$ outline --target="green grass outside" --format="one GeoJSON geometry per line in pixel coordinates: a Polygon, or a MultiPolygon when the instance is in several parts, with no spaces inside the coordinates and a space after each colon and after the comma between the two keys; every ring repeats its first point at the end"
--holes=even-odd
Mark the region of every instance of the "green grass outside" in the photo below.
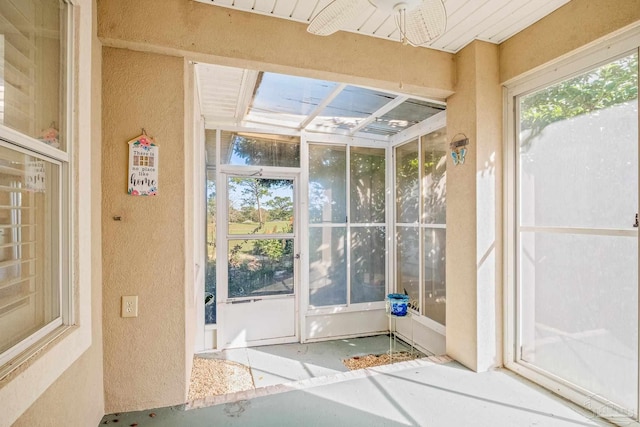
{"type": "MultiPolygon", "coordinates": [[[[251,234],[262,235],[276,233],[282,233],[284,228],[285,229],[289,227],[289,221],[267,221],[261,229],[256,231],[260,224],[256,222],[232,223],[229,226],[230,235],[247,234],[251,234]]],[[[213,241],[212,236],[214,240],[215,238],[216,229],[214,224],[208,224],[207,234],[209,241],[213,241]]],[[[253,243],[249,241],[243,241],[241,247],[241,251],[244,252],[250,251],[253,247],[253,243]]],[[[208,251],[209,259],[215,259],[215,248],[212,246],[208,246],[208,251]]]]}
{"type": "Polygon", "coordinates": [[[289,226],[289,221],[267,221],[264,225],[259,231],[254,231],[259,227],[259,223],[255,222],[235,223],[231,223],[229,226],[229,231],[231,235],[236,234],[262,234],[280,233],[289,226]]]}

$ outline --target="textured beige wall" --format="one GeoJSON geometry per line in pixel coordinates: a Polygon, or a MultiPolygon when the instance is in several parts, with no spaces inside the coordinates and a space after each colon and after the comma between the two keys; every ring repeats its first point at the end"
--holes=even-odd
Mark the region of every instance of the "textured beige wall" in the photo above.
{"type": "Polygon", "coordinates": [[[476,55],[477,43],[472,43],[456,55],[456,94],[447,99],[447,135],[449,142],[459,133],[463,133],[471,142],[466,158],[464,166],[454,166],[449,157],[447,167],[447,229],[446,240],[447,254],[446,261],[447,295],[446,313],[447,335],[446,342],[447,354],[474,370],[477,364],[476,349],[477,340],[476,327],[477,311],[476,300],[477,296],[475,259],[476,255],[476,213],[475,206],[476,188],[475,184],[477,148],[477,132],[476,55]]]}
{"type": "Polygon", "coordinates": [[[104,47],[103,54],[102,230],[103,234],[103,312],[105,407],[107,413],[149,408],[184,403],[187,392],[185,358],[185,311],[184,156],[184,115],[183,60],[179,58],[104,47]],[[143,127],[159,146],[159,195],[154,197],[136,197],[127,195],[128,147],[127,142],[140,134],[143,127]],[[135,318],[120,318],[120,305],[122,295],[138,295],[139,315],[135,318]],[[121,216],[121,221],[113,221],[113,216],[121,216]]]}
{"type": "Polygon", "coordinates": [[[191,259],[192,251],[184,237],[190,235],[189,205],[182,194],[170,194],[165,186],[171,184],[183,188],[186,178],[181,161],[191,153],[188,143],[162,134],[158,128],[161,124],[176,132],[183,132],[183,121],[188,110],[181,99],[174,98],[170,108],[165,101],[189,85],[177,71],[182,56],[221,64],[243,66],[357,83],[398,90],[401,80],[405,91],[440,98],[450,95],[453,85],[453,55],[344,33],[328,38],[308,35],[303,25],[182,0],[142,1],[98,0],[99,36],[106,46],[104,59],[103,150],[104,321],[105,396],[107,412],[130,410],[182,403],[186,393],[194,331],[193,291],[186,284],[192,282],[191,259]],[[157,200],[138,200],[124,194],[126,174],[126,141],[135,136],[141,126],[158,137],[161,149],[160,196],[157,200]],[[140,317],[136,319],[119,319],[120,296],[139,295],[140,317]],[[161,258],[136,267],[133,260],[153,256],[161,258]],[[148,246],[141,241],[146,234],[152,238],[148,246]],[[123,222],[115,222],[110,218],[121,214],[123,222]],[[168,144],[177,151],[170,155],[168,144]]]}
{"type": "MultiPolygon", "coordinates": [[[[28,427],[93,426],[98,425],[104,413],[102,374],[102,344],[94,341],[90,349],[86,352],[55,382],[29,408],[15,423],[12,427],[28,427]]],[[[101,334],[97,330],[95,336],[98,340],[101,334]]],[[[98,309],[96,313],[98,317],[102,312],[98,309]]],[[[99,320],[95,324],[100,327],[99,320]]]]}
{"type": "Polygon", "coordinates": [[[476,96],[477,120],[476,124],[477,152],[475,165],[476,173],[476,252],[475,258],[477,287],[478,344],[476,348],[477,364],[476,369],[483,371],[502,364],[502,242],[502,192],[503,184],[502,180],[503,122],[502,88],[499,82],[499,50],[497,46],[488,43],[476,42],[477,55],[476,69],[477,75],[476,96]]]}
{"type": "MultiPolygon", "coordinates": [[[[91,46],[81,45],[80,49],[91,54],[91,63],[83,62],[80,72],[81,82],[78,88],[80,108],[82,112],[78,119],[78,130],[79,140],[75,143],[84,145],[75,147],[76,155],[83,159],[90,159],[90,168],[82,167],[82,176],[75,176],[76,181],[90,182],[91,211],[97,213],[90,215],[91,241],[91,266],[83,265],[82,269],[91,268],[91,312],[92,336],[91,347],[74,363],[29,407],[15,423],[14,427],[96,426],[104,414],[103,372],[102,359],[102,298],[101,243],[101,181],[100,174],[101,154],[99,137],[101,126],[101,54],[100,43],[95,33],[92,40],[86,40],[91,46]],[[87,145],[82,142],[89,138],[92,143],[87,145]],[[84,174],[88,169],[90,177],[84,174]]],[[[97,16],[94,0],[80,1],[78,22],[82,25],[93,23],[94,29],[97,16]]],[[[90,29],[82,28],[81,33],[91,35],[90,29]]],[[[82,234],[88,234],[88,230],[83,228],[82,234]]],[[[84,223],[76,225],[84,227],[84,223]]],[[[81,311],[87,307],[79,307],[81,311]]]]}
{"type": "Polygon", "coordinates": [[[367,85],[394,90],[399,90],[399,82],[403,81],[403,91],[444,99],[453,92],[453,55],[428,49],[418,49],[392,42],[340,31],[330,37],[319,37],[307,33],[305,25],[265,16],[241,12],[187,0],[99,0],[98,4],[100,16],[99,35],[106,45],[185,55],[207,62],[281,72],[367,85]]]}
{"type": "Polygon", "coordinates": [[[568,54],[627,26],[637,24],[640,19],[640,0],[572,0],[567,4],[531,26],[512,37],[500,45],[500,81],[505,82],[519,75],[529,72],[546,63],[568,54]]]}
{"type": "Polygon", "coordinates": [[[465,165],[454,166],[450,158],[447,167],[447,318],[446,353],[473,370],[486,370],[501,363],[500,339],[501,247],[501,174],[498,170],[501,166],[502,132],[502,104],[498,68],[498,47],[484,42],[473,42],[456,55],[457,75],[456,94],[447,100],[447,131],[449,140],[462,139],[461,132],[470,139],[465,165]]]}
{"type": "Polygon", "coordinates": [[[472,43],[456,55],[456,75],[455,94],[448,99],[447,128],[450,140],[459,132],[465,133],[472,141],[465,166],[454,167],[450,161],[447,184],[447,353],[471,369],[481,371],[502,364],[502,192],[502,100],[500,83],[525,75],[556,59],[574,53],[600,38],[637,24],[640,17],[640,0],[617,1],[614,8],[609,0],[575,0],[508,40],[498,47],[480,42],[472,43]]]}
{"type": "MultiPolygon", "coordinates": [[[[341,81],[397,90],[401,80],[406,92],[448,99],[448,130],[450,138],[462,131],[472,140],[466,166],[448,168],[448,264],[447,351],[471,369],[483,370],[500,363],[501,296],[501,94],[498,82],[519,75],[625,24],[611,10],[602,15],[606,22],[596,23],[586,31],[573,22],[567,32],[555,14],[509,40],[501,48],[476,41],[455,56],[342,32],[325,39],[307,34],[303,25],[183,0],[152,1],[99,0],[99,36],[110,48],[105,51],[103,197],[104,271],[105,390],[108,412],[179,403],[185,395],[190,336],[186,337],[189,294],[184,291],[186,252],[184,239],[185,213],[184,196],[166,192],[167,173],[173,177],[176,189],[184,185],[182,141],[184,122],[182,56],[218,64],[247,67],[341,81]],[[126,142],[141,126],[161,139],[161,196],[156,200],[136,200],[125,195],[126,142]],[[126,294],[140,294],[140,318],[119,319],[119,297],[126,294]],[[134,268],[131,260],[144,257],[159,256],[151,265],[134,268]],[[147,246],[140,241],[142,235],[150,235],[153,243],[147,246]],[[112,215],[122,215],[124,221],[120,223],[111,220],[112,215]],[[558,36],[563,40],[559,47],[554,44],[558,36]],[[153,213],[156,223],[147,220],[153,213]],[[170,145],[173,155],[166,154],[170,145]]],[[[578,23],[584,14],[585,19],[606,9],[602,1],[573,0],[569,9],[581,14],[570,18],[578,23]]],[[[625,1],[622,9],[629,9],[638,2],[625,1]]],[[[567,20],[565,8],[556,13],[567,20]]]]}
{"type": "MultiPolygon", "coordinates": [[[[15,425],[95,425],[103,411],[102,372],[99,227],[104,229],[104,326],[105,388],[108,392],[106,412],[182,402],[186,386],[184,319],[183,247],[182,138],[183,133],[182,60],[115,49],[106,49],[104,123],[104,206],[101,215],[92,215],[93,254],[92,293],[93,345],[20,418],[15,425]],[[158,138],[161,149],[161,195],[155,200],[133,200],[124,194],[126,174],[125,141],[136,135],[141,125],[158,138]],[[119,299],[122,294],[140,294],[140,318],[119,319],[119,299]],[[131,264],[144,259],[152,260],[137,269],[131,264]],[[124,216],[122,224],[110,220],[116,214],[124,216]],[[144,245],[142,235],[152,242],[144,245]]],[[[307,36],[304,26],[212,7],[187,0],[138,1],[100,0],[100,35],[110,45],[129,45],[138,49],[170,52],[178,56],[183,53],[229,65],[246,66],[395,89],[402,78],[407,91],[428,96],[449,96],[455,90],[459,92],[449,99],[448,126],[451,139],[458,132],[464,132],[472,141],[466,168],[449,165],[448,236],[448,267],[449,297],[447,313],[448,352],[474,370],[488,363],[490,345],[482,345],[482,340],[499,341],[491,335],[493,326],[475,320],[490,308],[478,303],[478,297],[496,292],[495,323],[500,324],[499,274],[488,292],[478,274],[479,254],[488,240],[479,235],[480,219],[492,213],[478,213],[477,201],[492,184],[478,188],[483,173],[496,165],[494,183],[501,182],[499,150],[493,161],[495,122],[501,115],[495,103],[493,49],[474,43],[457,55],[458,69],[456,73],[452,55],[420,49],[400,48],[398,44],[341,33],[328,38],[307,36]]],[[[640,0],[604,0],[575,0],[500,46],[500,81],[504,82],[634,22],[640,20],[640,0]]],[[[92,152],[92,207],[100,212],[100,152],[92,152]]],[[[100,124],[94,121],[92,130],[80,130],[94,146],[100,146],[100,124]]],[[[93,72],[94,83],[100,81],[99,58],[93,72]]],[[[91,106],[99,108],[100,94],[94,91],[91,106]]],[[[497,251],[490,265],[499,271],[499,255],[497,251]]],[[[501,201],[496,190],[495,203],[501,201]]]]}

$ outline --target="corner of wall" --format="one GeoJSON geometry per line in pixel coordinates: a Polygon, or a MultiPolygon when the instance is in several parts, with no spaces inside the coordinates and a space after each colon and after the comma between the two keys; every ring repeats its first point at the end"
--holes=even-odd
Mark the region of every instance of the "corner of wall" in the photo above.
{"type": "Polygon", "coordinates": [[[501,188],[502,112],[501,88],[499,82],[499,51],[497,46],[485,42],[475,41],[456,54],[457,74],[456,94],[448,99],[447,130],[450,139],[461,133],[469,139],[465,164],[455,166],[450,160],[447,170],[447,354],[473,370],[484,371],[501,363],[501,329],[499,324],[501,317],[501,227],[499,223],[501,216],[501,188]]]}
{"type": "Polygon", "coordinates": [[[617,0],[614,7],[610,0],[572,0],[534,24],[503,42],[500,46],[500,82],[507,82],[525,73],[529,73],[549,62],[566,56],[579,49],[583,48],[600,39],[620,31],[626,27],[637,25],[640,20],[640,7],[637,0],[617,0]]]}
{"type": "Polygon", "coordinates": [[[186,338],[185,270],[186,250],[185,246],[184,71],[183,58],[109,47],[104,47],[102,59],[102,198],[103,264],[103,319],[105,404],[107,412],[139,410],[184,403],[187,387],[185,344],[186,338]],[[128,141],[140,134],[142,127],[154,139],[159,149],[158,174],[158,194],[154,196],[133,196],[127,194],[128,141]],[[137,295],[139,303],[138,317],[121,318],[120,301],[123,295],[137,295]],[[121,217],[120,221],[113,221],[114,214],[121,217]]]}

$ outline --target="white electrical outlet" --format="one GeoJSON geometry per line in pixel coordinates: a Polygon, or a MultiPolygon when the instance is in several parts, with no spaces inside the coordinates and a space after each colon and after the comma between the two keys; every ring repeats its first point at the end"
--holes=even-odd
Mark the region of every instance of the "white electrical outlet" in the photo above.
{"type": "Polygon", "coordinates": [[[122,296],[121,317],[138,317],[138,296],[122,296]]]}

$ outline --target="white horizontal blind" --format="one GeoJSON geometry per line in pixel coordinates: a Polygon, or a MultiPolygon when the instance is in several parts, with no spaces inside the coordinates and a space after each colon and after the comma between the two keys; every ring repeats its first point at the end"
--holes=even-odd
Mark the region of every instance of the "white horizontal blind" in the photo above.
{"type": "Polygon", "coordinates": [[[57,328],[71,319],[71,283],[68,276],[69,271],[61,264],[68,261],[67,214],[61,207],[67,200],[69,154],[66,145],[70,122],[65,110],[70,107],[70,78],[73,47],[70,42],[72,10],[64,0],[0,0],[0,376],[12,369],[57,328]]]}
{"type": "Polygon", "coordinates": [[[17,0],[1,0],[0,5],[0,27],[2,31],[0,38],[0,51],[4,60],[0,62],[0,80],[3,84],[0,89],[1,100],[0,105],[0,122],[28,135],[34,136],[36,131],[35,126],[35,118],[36,114],[35,101],[36,41],[35,20],[36,12],[34,2],[17,0]]]}
{"type": "Polygon", "coordinates": [[[56,222],[59,210],[57,200],[50,195],[59,193],[59,168],[57,164],[33,157],[4,147],[0,147],[0,353],[4,352],[50,323],[60,323],[60,277],[57,273],[59,260],[59,236],[56,222]]]}

